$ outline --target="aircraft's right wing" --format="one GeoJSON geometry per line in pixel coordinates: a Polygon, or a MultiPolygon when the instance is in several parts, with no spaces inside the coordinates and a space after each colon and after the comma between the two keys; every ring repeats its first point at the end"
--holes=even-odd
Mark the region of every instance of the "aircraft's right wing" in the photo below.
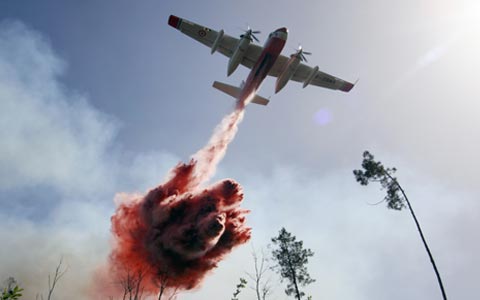
{"type": "MultiPolygon", "coordinates": [[[[315,76],[310,83],[310,84],[327,88],[335,90],[340,90],[345,92],[349,92],[353,88],[354,84],[334,76],[323,72],[318,70],[315,76]]],[[[303,82],[307,79],[311,72],[314,69],[302,63],[298,67],[291,79],[298,82],[303,82]]]]}
{"type": "MultiPolygon", "coordinates": [[[[340,90],[345,92],[349,92],[353,88],[354,84],[329,74],[323,72],[318,70],[315,76],[309,84],[326,88],[336,90],[340,90]]],[[[296,70],[291,80],[299,82],[305,82],[314,69],[302,63],[301,63],[296,70]]],[[[286,56],[280,55],[269,73],[269,75],[276,77],[280,76],[283,70],[289,59],[286,56]]]]}
{"type": "MultiPolygon", "coordinates": [[[[171,15],[168,20],[168,24],[185,34],[210,48],[213,46],[219,34],[219,32],[209,28],[181,18],[171,15]]],[[[239,43],[239,39],[230,36],[226,34],[223,34],[218,45],[217,51],[228,57],[232,56],[236,48],[239,43]]],[[[243,65],[251,69],[258,59],[263,49],[262,47],[254,44],[250,44],[241,63],[243,65]]]]}

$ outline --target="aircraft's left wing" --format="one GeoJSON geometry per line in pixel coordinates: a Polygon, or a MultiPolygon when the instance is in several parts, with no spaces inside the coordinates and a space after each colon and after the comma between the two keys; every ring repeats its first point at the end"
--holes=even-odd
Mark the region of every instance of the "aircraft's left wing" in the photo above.
{"type": "MultiPolygon", "coordinates": [[[[171,15],[168,20],[168,24],[185,34],[210,48],[213,46],[219,35],[219,32],[209,28],[181,18],[171,15]]],[[[219,41],[217,51],[228,57],[232,56],[239,42],[239,39],[230,36],[224,33],[219,41]]],[[[261,53],[263,48],[254,44],[250,44],[241,63],[243,65],[251,69],[254,65],[261,53]]]]}
{"type": "MultiPolygon", "coordinates": [[[[311,80],[308,84],[309,84],[335,90],[340,90],[345,92],[349,92],[353,88],[354,84],[329,74],[323,72],[317,69],[316,75],[311,80]]],[[[291,80],[305,83],[305,82],[313,72],[314,68],[308,66],[302,63],[301,63],[296,70],[291,79],[291,80]]],[[[269,75],[276,77],[280,76],[282,72],[284,67],[287,63],[289,59],[285,56],[281,55],[277,60],[269,73],[269,75]]]]}

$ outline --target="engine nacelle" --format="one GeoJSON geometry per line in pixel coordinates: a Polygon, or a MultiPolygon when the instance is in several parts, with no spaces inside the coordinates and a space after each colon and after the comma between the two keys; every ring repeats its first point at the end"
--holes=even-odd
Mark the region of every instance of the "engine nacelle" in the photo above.
{"type": "Polygon", "coordinates": [[[287,63],[279,77],[277,78],[275,88],[275,93],[278,93],[288,82],[293,76],[299,65],[301,60],[299,56],[293,54],[287,63]]]}
{"type": "Polygon", "coordinates": [[[315,77],[319,69],[319,67],[317,66],[314,68],[313,68],[306,80],[305,80],[303,84],[303,88],[304,88],[311,83],[311,82],[315,77]]]}
{"type": "Polygon", "coordinates": [[[223,29],[219,31],[217,37],[212,45],[211,50],[211,54],[213,54],[217,49],[224,34],[224,30],[223,29]]]}
{"type": "Polygon", "coordinates": [[[230,58],[228,66],[227,75],[228,76],[230,76],[236,69],[243,59],[246,52],[251,41],[247,36],[241,38],[237,47],[233,54],[230,58]]]}

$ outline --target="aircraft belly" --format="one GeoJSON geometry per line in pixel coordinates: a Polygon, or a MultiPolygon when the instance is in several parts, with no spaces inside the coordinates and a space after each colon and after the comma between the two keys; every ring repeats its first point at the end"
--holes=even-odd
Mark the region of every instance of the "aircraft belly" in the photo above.
{"type": "Polygon", "coordinates": [[[266,77],[270,70],[274,65],[282,50],[285,44],[285,41],[280,39],[274,39],[267,44],[261,57],[261,61],[257,62],[255,74],[255,77],[261,76],[261,81],[266,77]]]}

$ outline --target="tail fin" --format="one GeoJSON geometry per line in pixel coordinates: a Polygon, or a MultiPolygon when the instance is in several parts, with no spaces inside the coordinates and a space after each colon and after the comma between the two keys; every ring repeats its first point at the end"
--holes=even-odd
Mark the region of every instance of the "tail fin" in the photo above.
{"type": "MultiPolygon", "coordinates": [[[[241,90],[241,88],[223,83],[221,82],[216,81],[213,83],[213,87],[227,94],[236,99],[240,96],[241,90]]],[[[252,101],[250,102],[255,103],[261,105],[267,105],[269,102],[269,100],[258,95],[255,95],[252,101]]]]}

